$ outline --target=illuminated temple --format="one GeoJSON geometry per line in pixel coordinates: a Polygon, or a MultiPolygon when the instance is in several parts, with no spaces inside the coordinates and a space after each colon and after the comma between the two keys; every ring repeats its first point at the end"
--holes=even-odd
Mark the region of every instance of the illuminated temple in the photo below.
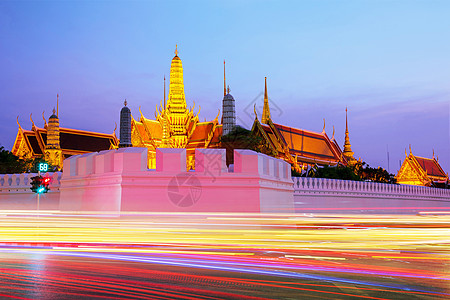
{"type": "Polygon", "coordinates": [[[427,186],[443,184],[447,184],[449,181],[449,176],[444,171],[440,165],[437,158],[435,158],[433,150],[433,156],[431,159],[417,156],[413,154],[410,147],[409,156],[405,149],[405,159],[396,177],[397,183],[402,184],[416,185],[427,186]]]}
{"type": "Polygon", "coordinates": [[[149,168],[156,168],[156,148],[185,148],[187,155],[186,159],[187,163],[187,169],[193,169],[195,161],[195,148],[218,148],[222,131],[222,124],[219,124],[218,119],[220,112],[214,120],[210,121],[200,122],[198,115],[200,111],[200,106],[196,114],[194,111],[195,107],[195,101],[192,108],[187,109],[184,90],[182,62],[178,55],[177,48],[171,63],[170,73],[169,94],[166,102],[165,83],[164,78],[164,98],[160,105],[156,105],[155,120],[145,117],[139,108],[140,116],[139,120],[132,118],[131,125],[131,141],[133,147],[144,147],[148,148],[148,164],[149,168]]]}
{"type": "MultiPolygon", "coordinates": [[[[200,106],[196,109],[195,101],[189,109],[185,98],[182,63],[176,47],[174,56],[171,62],[170,73],[169,92],[166,96],[166,81],[164,76],[164,97],[156,107],[155,118],[151,119],[145,116],[139,107],[140,118],[135,119],[128,107],[121,108],[121,120],[128,124],[128,128],[121,128],[121,141],[115,136],[115,131],[111,134],[105,134],[59,127],[59,120],[57,111],[50,117],[48,122],[44,119],[45,124],[43,128],[36,127],[32,119],[32,130],[24,130],[18,122],[19,128],[12,151],[14,155],[24,158],[44,157],[50,163],[61,168],[63,160],[72,155],[126,147],[144,147],[148,149],[148,167],[152,169],[156,168],[156,148],[185,148],[187,169],[195,169],[195,148],[219,148],[223,131],[230,132],[236,124],[235,99],[225,87],[225,61],[224,65],[224,94],[222,110],[224,114],[219,122],[220,109],[215,119],[203,122],[199,121],[200,106]]],[[[260,122],[255,110],[255,119],[251,131],[262,138],[263,143],[260,147],[263,153],[283,159],[291,164],[293,168],[299,171],[309,165],[334,165],[338,164],[351,165],[355,163],[349,140],[347,123],[345,136],[344,151],[340,148],[333,135],[330,139],[325,132],[325,125],[321,133],[291,127],[279,124],[273,122],[270,113],[266,80],[265,84],[264,107],[262,117],[260,122]]]]}
{"type": "Polygon", "coordinates": [[[265,80],[264,103],[261,121],[259,120],[255,109],[255,119],[252,128],[252,132],[262,138],[264,146],[264,152],[275,157],[283,159],[291,164],[294,169],[298,171],[305,168],[309,165],[317,165],[321,166],[330,165],[335,165],[339,163],[346,165],[353,165],[356,161],[353,157],[348,135],[348,126],[346,126],[346,135],[344,149],[344,153],[334,138],[334,128],[331,140],[325,132],[325,124],[321,133],[291,127],[275,123],[271,120],[267,89],[267,77],[265,80]]]}
{"type": "Polygon", "coordinates": [[[31,131],[23,129],[19,122],[19,117],[17,117],[18,130],[14,144],[11,152],[20,158],[43,158],[52,165],[61,169],[63,165],[63,160],[69,156],[112,149],[116,148],[119,142],[115,134],[115,130],[112,134],[107,134],[59,127],[59,119],[57,111],[53,109],[53,114],[49,117],[48,124],[43,114],[44,127],[42,128],[35,125],[31,114],[30,118],[32,125],[31,131]]]}

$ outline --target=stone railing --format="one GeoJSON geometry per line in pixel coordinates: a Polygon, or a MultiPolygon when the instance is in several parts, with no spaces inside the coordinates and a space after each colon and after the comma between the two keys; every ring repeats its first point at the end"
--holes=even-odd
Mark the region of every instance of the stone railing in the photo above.
{"type": "MultiPolygon", "coordinates": [[[[24,173],[20,174],[0,174],[0,192],[6,192],[23,191],[24,189],[30,191],[31,183],[31,178],[38,175],[37,173],[24,173]]],[[[55,172],[49,173],[50,172],[40,174],[45,177],[51,177],[52,179],[50,183],[50,189],[59,187],[62,174],[62,172],[55,172]]]]}
{"type": "Polygon", "coordinates": [[[450,212],[450,190],[433,188],[418,186],[376,183],[372,182],[352,181],[332,179],[293,177],[294,187],[294,199],[296,212],[311,213],[337,213],[341,214],[354,213],[385,214],[383,213],[396,214],[439,213],[445,213],[450,212]]]}
{"type": "Polygon", "coordinates": [[[423,198],[431,197],[444,198],[450,198],[450,189],[443,189],[409,185],[390,184],[382,183],[343,180],[319,178],[315,178],[293,177],[294,185],[294,193],[315,192],[338,193],[353,194],[368,195],[373,196],[377,195],[381,196],[385,195],[398,196],[417,196],[423,198]]]}
{"type": "Polygon", "coordinates": [[[31,178],[37,175],[37,173],[11,174],[0,174],[0,210],[34,210],[38,209],[43,210],[54,210],[59,208],[59,199],[61,182],[62,172],[54,172],[50,173],[41,174],[42,176],[51,177],[52,179],[49,185],[50,190],[48,192],[41,195],[39,201],[37,195],[31,191],[31,178]]]}

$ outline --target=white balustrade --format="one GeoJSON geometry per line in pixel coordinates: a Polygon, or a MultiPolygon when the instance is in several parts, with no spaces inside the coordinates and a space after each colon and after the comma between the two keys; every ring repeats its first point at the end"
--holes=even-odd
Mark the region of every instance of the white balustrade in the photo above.
{"type": "Polygon", "coordinates": [[[332,179],[301,177],[294,177],[294,189],[295,193],[316,192],[336,192],[344,194],[365,194],[373,196],[373,195],[410,196],[423,198],[430,197],[450,199],[450,189],[443,189],[419,186],[391,184],[371,182],[351,181],[332,179]]]}

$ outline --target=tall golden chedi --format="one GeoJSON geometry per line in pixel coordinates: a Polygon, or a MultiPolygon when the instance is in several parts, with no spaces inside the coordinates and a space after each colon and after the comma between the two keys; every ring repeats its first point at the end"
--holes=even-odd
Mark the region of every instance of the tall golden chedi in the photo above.
{"type": "Polygon", "coordinates": [[[183,71],[181,59],[178,56],[178,51],[176,46],[174,59],[172,59],[170,73],[169,97],[168,99],[167,106],[163,109],[168,111],[163,115],[166,115],[172,131],[172,139],[174,147],[179,148],[185,148],[187,141],[187,124],[189,120],[189,113],[186,107],[186,103],[184,90],[183,71]]]}
{"type": "Polygon", "coordinates": [[[139,109],[141,115],[139,120],[135,120],[132,116],[131,140],[133,147],[146,147],[148,150],[148,167],[152,169],[156,167],[156,148],[186,148],[187,169],[194,169],[195,161],[195,148],[217,148],[219,145],[219,140],[222,133],[222,126],[218,120],[220,112],[213,121],[199,122],[198,116],[200,108],[196,115],[194,112],[195,102],[192,108],[188,109],[185,99],[182,62],[178,55],[178,51],[176,46],[174,57],[171,62],[170,75],[169,94],[166,103],[165,82],[164,77],[164,97],[159,106],[156,105],[155,120],[147,119],[142,113],[141,109],[139,109]]]}
{"type": "Polygon", "coordinates": [[[60,170],[62,169],[63,161],[62,151],[60,147],[60,140],[59,121],[59,117],[55,114],[57,110],[53,109],[53,113],[50,117],[48,122],[47,131],[47,142],[45,146],[45,150],[44,155],[45,161],[51,165],[56,166],[60,170]]]}
{"type": "Polygon", "coordinates": [[[354,152],[352,152],[349,136],[348,126],[347,111],[347,107],[346,109],[346,126],[345,135],[344,148],[343,155],[345,158],[347,162],[348,166],[354,166],[357,162],[357,161],[354,157],[354,152]]]}

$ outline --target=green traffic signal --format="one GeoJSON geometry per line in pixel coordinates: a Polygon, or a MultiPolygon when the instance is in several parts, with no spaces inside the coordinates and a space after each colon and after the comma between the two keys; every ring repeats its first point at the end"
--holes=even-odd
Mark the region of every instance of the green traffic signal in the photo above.
{"type": "Polygon", "coordinates": [[[35,176],[31,178],[31,185],[30,189],[35,193],[40,194],[46,193],[50,190],[49,186],[51,179],[50,177],[35,176]]]}

